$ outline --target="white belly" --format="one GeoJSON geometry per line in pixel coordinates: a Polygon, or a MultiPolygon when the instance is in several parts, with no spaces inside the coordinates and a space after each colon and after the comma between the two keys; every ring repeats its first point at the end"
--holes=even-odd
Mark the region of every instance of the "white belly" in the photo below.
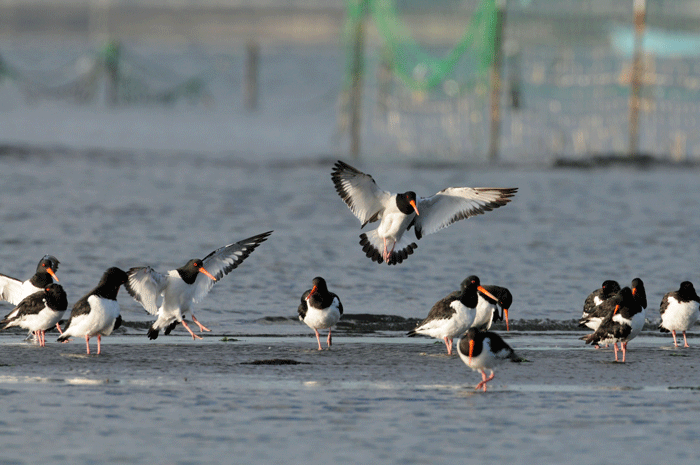
{"type": "Polygon", "coordinates": [[[312,329],[324,329],[329,328],[336,324],[339,320],[341,315],[339,311],[338,300],[336,297],[327,309],[317,309],[308,305],[307,302],[307,312],[303,321],[312,329]]]}
{"type": "Polygon", "coordinates": [[[679,303],[672,298],[669,298],[669,306],[661,317],[662,326],[670,331],[685,331],[688,329],[697,321],[700,314],[698,302],[693,301],[689,302],[679,303]]]}

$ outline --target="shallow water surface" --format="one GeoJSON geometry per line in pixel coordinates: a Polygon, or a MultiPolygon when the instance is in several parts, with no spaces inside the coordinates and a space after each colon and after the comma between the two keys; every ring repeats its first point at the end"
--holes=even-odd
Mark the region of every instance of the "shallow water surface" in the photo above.
{"type": "Polygon", "coordinates": [[[358,245],[359,223],[336,194],[330,179],[331,161],[245,160],[172,153],[61,152],[0,157],[0,273],[28,278],[42,254],[51,253],[61,260],[58,275],[72,303],[94,286],[105,268],[150,265],[163,272],[228,243],[272,229],[274,234],[194,308],[198,318],[214,331],[195,343],[178,327],[171,336],[148,342],[144,332],[152,318],[123,290],[119,295],[125,326],[103,341],[102,356],[85,356],[84,340],[60,346],[50,332],[45,350],[23,342],[21,331],[0,334],[0,437],[4,463],[59,461],[78,463],[169,463],[234,462],[387,463],[561,463],[575,458],[588,462],[629,461],[641,463],[689,462],[700,453],[697,443],[700,378],[697,374],[698,343],[691,331],[691,350],[670,349],[670,338],[654,331],[661,296],[685,279],[697,280],[700,188],[696,171],[611,169],[586,171],[480,167],[418,168],[403,164],[357,163],[385,189],[395,191],[411,187],[424,196],[453,185],[520,187],[512,203],[480,217],[468,219],[420,240],[417,252],[402,265],[390,267],[369,262],[358,245]],[[433,303],[454,289],[469,274],[479,274],[483,283],[507,286],[513,294],[514,331],[503,335],[528,362],[501,367],[488,393],[472,391],[480,375],[468,370],[458,358],[444,355],[444,345],[425,338],[404,338],[405,328],[426,315],[433,303]],[[647,330],[631,344],[627,364],[614,364],[612,351],[585,347],[575,323],[587,294],[611,277],[625,284],[638,275],[645,281],[649,301],[647,330]],[[313,332],[295,319],[300,296],[316,275],[324,276],[345,307],[346,317],[334,332],[334,349],[318,352],[313,332]],[[287,360],[286,364],[254,364],[275,359],[287,360]]]}

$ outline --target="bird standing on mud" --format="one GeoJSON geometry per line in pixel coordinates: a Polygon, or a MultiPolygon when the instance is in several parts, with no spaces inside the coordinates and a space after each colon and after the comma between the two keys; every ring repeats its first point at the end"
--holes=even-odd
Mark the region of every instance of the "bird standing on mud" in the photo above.
{"type": "Polygon", "coordinates": [[[318,350],[323,350],[320,341],[319,329],[323,329],[328,328],[327,346],[329,349],[332,344],[331,331],[331,327],[337,323],[343,313],[343,306],[338,296],[334,293],[328,291],[326,281],[321,277],[315,277],[312,282],[312,288],[304,292],[301,298],[301,302],[298,308],[299,319],[311,328],[314,329],[318,344],[318,350]]]}

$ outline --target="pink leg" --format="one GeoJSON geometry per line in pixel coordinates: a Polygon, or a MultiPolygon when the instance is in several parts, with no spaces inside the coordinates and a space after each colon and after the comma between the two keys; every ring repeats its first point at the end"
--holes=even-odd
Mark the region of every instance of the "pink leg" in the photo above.
{"type": "Polygon", "coordinates": [[[448,355],[451,355],[452,353],[452,339],[445,336],[443,339],[445,343],[448,355]]]}
{"type": "Polygon", "coordinates": [[[319,333],[317,329],[314,329],[318,344],[318,350],[322,350],[322,347],[320,341],[320,337],[319,333]]]}
{"type": "Polygon", "coordinates": [[[613,345],[615,356],[615,360],[617,363],[618,359],[618,353],[617,344],[615,344],[613,345]]]}
{"type": "Polygon", "coordinates": [[[688,343],[687,344],[686,333],[687,332],[683,331],[684,343],[684,347],[686,347],[686,348],[690,347],[688,343]]]}
{"type": "Polygon", "coordinates": [[[41,347],[45,347],[45,332],[44,330],[40,330],[39,332],[40,340],[40,345],[41,347]]]}
{"type": "Polygon", "coordinates": [[[327,339],[327,346],[330,348],[332,344],[331,329],[330,327],[327,339]]]}
{"type": "Polygon", "coordinates": [[[63,333],[59,324],[60,323],[56,323],[56,327],[60,335],[64,334],[63,333]]]}
{"type": "Polygon", "coordinates": [[[211,332],[211,330],[202,325],[196,318],[193,314],[191,316],[194,323],[199,327],[200,331],[200,332],[205,331],[211,332]]]}
{"type": "Polygon", "coordinates": [[[673,337],[674,342],[674,346],[677,347],[678,347],[676,336],[676,331],[674,330],[672,330],[671,333],[673,337]]]}
{"type": "Polygon", "coordinates": [[[97,336],[98,345],[97,343],[98,348],[97,352],[98,356],[101,352],[101,336],[99,333],[97,336]]]}
{"type": "Polygon", "coordinates": [[[203,339],[199,336],[194,334],[187,324],[183,318],[182,322],[183,325],[191,335],[193,339],[203,339]]]}
{"type": "Polygon", "coordinates": [[[89,337],[86,333],[85,337],[86,345],[87,354],[90,354],[89,337]]]}
{"type": "Polygon", "coordinates": [[[623,364],[626,360],[626,356],[627,342],[623,342],[625,343],[620,343],[621,348],[623,355],[622,360],[623,364]]]}

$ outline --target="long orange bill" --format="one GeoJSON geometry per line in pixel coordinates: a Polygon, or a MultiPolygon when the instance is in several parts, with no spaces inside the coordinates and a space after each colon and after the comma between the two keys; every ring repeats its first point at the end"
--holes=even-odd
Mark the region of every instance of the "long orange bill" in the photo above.
{"type": "Polygon", "coordinates": [[[318,287],[314,286],[313,287],[307,296],[306,298],[307,302],[313,293],[314,294],[316,292],[317,288],[318,287]]]}
{"type": "Polygon", "coordinates": [[[477,289],[483,294],[498,302],[499,299],[498,298],[494,296],[483,287],[482,286],[478,286],[477,289]]]}
{"type": "Polygon", "coordinates": [[[506,323],[507,331],[509,331],[509,325],[508,314],[508,310],[506,307],[504,310],[503,308],[506,323]]]}
{"type": "Polygon", "coordinates": [[[46,268],[47,271],[52,277],[56,282],[59,282],[59,280],[53,270],[49,267],[46,268]]]}
{"type": "Polygon", "coordinates": [[[614,310],[613,315],[616,314],[620,306],[618,305],[617,304],[614,310]]]}
{"type": "Polygon", "coordinates": [[[217,279],[205,269],[203,267],[199,267],[199,272],[203,273],[204,274],[208,277],[214,281],[217,281],[217,279]]]}
{"type": "Polygon", "coordinates": [[[414,209],[416,213],[418,216],[420,215],[416,205],[416,203],[413,199],[412,201],[411,199],[410,204],[414,209]]]}
{"type": "Polygon", "coordinates": [[[473,340],[469,340],[469,351],[468,356],[469,356],[468,360],[470,364],[471,363],[474,346],[474,340],[472,339],[473,340]]]}

